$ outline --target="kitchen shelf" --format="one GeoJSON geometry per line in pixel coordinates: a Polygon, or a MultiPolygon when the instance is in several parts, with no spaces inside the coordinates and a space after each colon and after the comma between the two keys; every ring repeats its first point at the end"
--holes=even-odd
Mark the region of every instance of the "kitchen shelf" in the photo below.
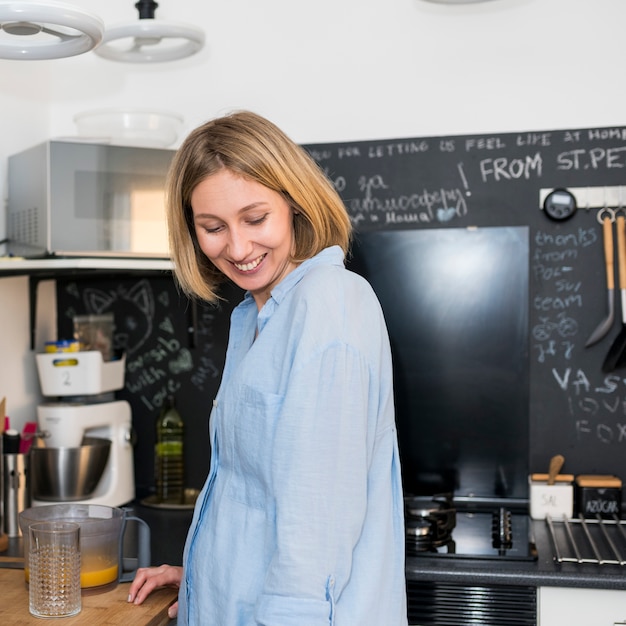
{"type": "Polygon", "coordinates": [[[69,257],[57,258],[27,259],[10,257],[0,258],[0,278],[7,276],[41,274],[76,273],[80,272],[103,271],[124,272],[172,270],[174,265],[171,260],[158,258],[131,258],[87,257],[73,258],[69,257]]]}
{"type": "Polygon", "coordinates": [[[0,278],[15,276],[29,276],[29,282],[30,331],[31,337],[30,344],[31,350],[35,350],[35,335],[37,300],[37,289],[39,282],[46,280],[54,280],[60,277],[72,276],[101,275],[129,275],[159,272],[172,272],[174,266],[172,260],[160,258],[80,257],[54,257],[35,259],[28,259],[13,257],[0,257],[0,278]]]}

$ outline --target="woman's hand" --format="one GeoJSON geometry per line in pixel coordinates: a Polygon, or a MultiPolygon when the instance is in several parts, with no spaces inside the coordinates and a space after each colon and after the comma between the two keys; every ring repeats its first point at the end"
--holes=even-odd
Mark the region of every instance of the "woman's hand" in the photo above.
{"type": "MultiPolygon", "coordinates": [[[[183,571],[182,567],[166,565],[162,565],[158,567],[139,568],[129,589],[128,603],[141,604],[148,596],[155,589],[166,586],[179,588],[182,580],[183,571]]],[[[177,601],[168,608],[168,615],[171,620],[177,616],[178,606],[177,601]]]]}

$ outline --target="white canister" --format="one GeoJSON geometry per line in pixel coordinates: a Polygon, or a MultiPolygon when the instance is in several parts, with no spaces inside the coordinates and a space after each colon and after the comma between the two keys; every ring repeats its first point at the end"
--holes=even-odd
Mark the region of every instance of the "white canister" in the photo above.
{"type": "Polygon", "coordinates": [[[532,519],[539,520],[545,519],[548,515],[553,519],[571,518],[573,514],[574,502],[573,475],[563,474],[557,476],[554,484],[548,484],[548,476],[544,474],[534,474],[529,477],[530,495],[530,515],[532,519]]]}

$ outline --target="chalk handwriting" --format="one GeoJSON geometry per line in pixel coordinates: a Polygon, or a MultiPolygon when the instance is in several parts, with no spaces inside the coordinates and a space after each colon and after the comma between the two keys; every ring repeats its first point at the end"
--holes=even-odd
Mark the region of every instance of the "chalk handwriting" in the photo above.
{"type": "Polygon", "coordinates": [[[395,155],[409,155],[419,153],[427,152],[430,146],[427,140],[417,140],[415,141],[406,141],[377,145],[372,145],[368,147],[367,154],[368,158],[380,158],[391,157],[395,155]]]}
{"type": "Polygon", "coordinates": [[[463,191],[457,188],[442,188],[434,190],[424,189],[416,193],[394,195],[393,190],[386,182],[382,175],[360,176],[356,185],[363,196],[349,199],[345,201],[353,222],[358,224],[364,220],[374,223],[380,223],[387,225],[428,223],[437,222],[446,222],[467,214],[467,205],[463,191]],[[384,218],[381,222],[379,214],[383,214],[384,218]]]}
{"type": "Polygon", "coordinates": [[[534,345],[534,348],[537,353],[537,361],[540,363],[545,363],[549,358],[561,357],[567,361],[571,359],[575,344],[570,341],[557,341],[553,339],[547,339],[540,343],[534,345]]]}
{"type": "Polygon", "coordinates": [[[559,297],[546,295],[536,295],[533,299],[533,305],[536,310],[542,312],[568,309],[568,308],[573,307],[582,308],[583,304],[582,294],[571,294],[563,297],[559,297]]]}
{"type": "Polygon", "coordinates": [[[152,413],[159,410],[163,405],[167,397],[174,395],[182,388],[182,384],[178,379],[167,378],[160,387],[154,389],[150,386],[150,393],[140,395],[139,398],[143,405],[152,413]]]}
{"type": "Polygon", "coordinates": [[[167,339],[163,337],[157,337],[156,342],[156,346],[143,352],[133,359],[127,360],[126,367],[127,372],[133,373],[155,363],[161,363],[165,362],[174,355],[177,355],[181,348],[181,344],[177,338],[171,338],[167,339]]]}
{"type": "Polygon", "coordinates": [[[626,128],[603,128],[599,129],[589,129],[587,132],[588,139],[593,141],[596,140],[626,140],[626,128]]]}
{"type": "Polygon", "coordinates": [[[464,143],[465,150],[468,152],[476,150],[482,150],[486,151],[497,150],[506,148],[506,145],[500,137],[479,137],[477,138],[467,138],[464,143]]]}
{"type": "Polygon", "coordinates": [[[514,142],[518,146],[540,146],[547,147],[552,144],[551,140],[552,134],[551,132],[541,132],[537,133],[533,132],[533,133],[518,134],[514,142]]]}
{"type": "MultiPolygon", "coordinates": [[[[392,142],[368,145],[364,144],[340,145],[335,147],[336,153],[336,157],[341,160],[365,158],[372,159],[378,159],[399,156],[406,156],[428,152],[430,148],[429,140],[423,139],[407,139],[392,142]]],[[[309,152],[314,159],[319,162],[332,158],[332,149],[309,149],[309,152]]]]}
{"type": "Polygon", "coordinates": [[[537,152],[533,155],[527,155],[521,158],[516,158],[500,157],[484,159],[479,162],[479,166],[482,182],[487,182],[491,180],[497,182],[523,179],[528,180],[534,177],[540,178],[542,176],[543,160],[541,152],[537,152]]]}
{"type": "Polygon", "coordinates": [[[532,299],[532,306],[536,316],[531,331],[533,342],[533,351],[539,364],[555,363],[559,358],[567,362],[572,360],[576,352],[576,339],[579,329],[577,318],[583,308],[583,282],[576,274],[576,263],[579,258],[579,251],[599,242],[596,228],[579,228],[569,233],[556,233],[538,230],[533,235],[534,250],[531,254],[531,272],[540,287],[532,299]]]}
{"type": "Polygon", "coordinates": [[[558,388],[566,393],[567,410],[575,429],[577,440],[596,440],[604,444],[626,443],[626,378],[616,374],[609,374],[597,383],[593,383],[589,375],[581,368],[566,367],[560,370],[556,368],[551,369],[552,376],[558,388]]]}
{"type": "Polygon", "coordinates": [[[579,440],[592,439],[596,439],[602,443],[606,444],[619,443],[626,443],[626,423],[622,423],[618,422],[611,425],[604,423],[593,423],[585,419],[580,419],[575,422],[577,436],[579,440]]]}
{"type": "Polygon", "coordinates": [[[580,148],[560,153],[556,156],[557,169],[562,171],[575,170],[584,170],[613,169],[626,167],[626,145],[621,147],[605,148],[597,147],[590,149],[580,148]]]}
{"type": "Polygon", "coordinates": [[[310,155],[314,160],[318,162],[318,163],[332,158],[332,151],[329,149],[320,150],[310,149],[308,151],[310,155]]]}
{"type": "Polygon", "coordinates": [[[563,141],[565,143],[572,143],[579,142],[581,138],[581,132],[579,131],[566,131],[564,132],[563,141]]]}
{"type": "MultiPolygon", "coordinates": [[[[559,248],[570,247],[587,247],[596,243],[599,239],[597,230],[593,228],[584,228],[580,227],[572,233],[549,233],[545,231],[537,230],[534,235],[534,240],[537,246],[543,246],[552,245],[559,248]]],[[[572,252],[565,250],[566,254],[572,252]]]]}

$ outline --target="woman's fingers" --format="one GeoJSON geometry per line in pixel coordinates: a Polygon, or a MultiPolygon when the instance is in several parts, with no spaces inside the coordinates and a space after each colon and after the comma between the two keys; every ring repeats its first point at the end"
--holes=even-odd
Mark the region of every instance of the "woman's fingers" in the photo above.
{"type": "Polygon", "coordinates": [[[141,604],[149,595],[154,589],[165,586],[170,586],[179,587],[182,579],[182,567],[162,565],[157,567],[139,568],[129,589],[128,602],[137,604],[141,604]]]}
{"type": "Polygon", "coordinates": [[[178,613],[178,601],[175,601],[168,609],[168,616],[171,620],[172,619],[176,618],[178,613]]]}

